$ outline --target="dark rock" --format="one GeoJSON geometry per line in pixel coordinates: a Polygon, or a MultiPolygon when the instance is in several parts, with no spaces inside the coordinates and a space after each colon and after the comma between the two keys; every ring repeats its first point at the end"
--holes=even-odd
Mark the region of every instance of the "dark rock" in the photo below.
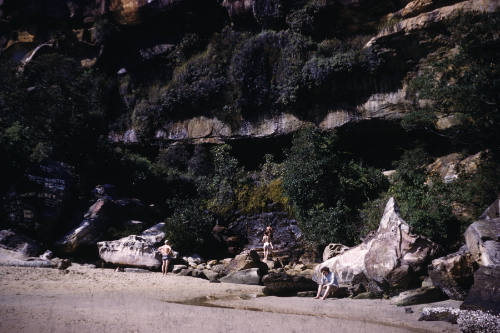
{"type": "Polygon", "coordinates": [[[483,213],[479,218],[479,220],[490,220],[500,218],[500,198],[495,200],[495,202],[490,205],[483,213]]]}
{"type": "Polygon", "coordinates": [[[459,309],[440,307],[425,307],[422,312],[418,320],[421,321],[446,321],[451,323],[456,324],[461,311],[459,309]]]}
{"type": "Polygon", "coordinates": [[[178,273],[183,270],[189,268],[185,265],[174,265],[172,271],[172,273],[176,274],[177,273],[178,273]]]}
{"type": "Polygon", "coordinates": [[[69,259],[60,259],[56,261],[56,267],[61,270],[64,270],[71,266],[72,263],[71,262],[69,259]]]}
{"type": "Polygon", "coordinates": [[[192,277],[206,279],[208,278],[206,277],[202,270],[198,269],[194,269],[192,272],[192,277]]]}
{"type": "Polygon", "coordinates": [[[40,245],[34,240],[28,237],[10,230],[0,230],[0,247],[16,252],[24,256],[37,256],[41,251],[40,245]]]}
{"type": "Polygon", "coordinates": [[[333,288],[328,297],[335,298],[345,298],[350,296],[352,294],[350,294],[348,286],[340,286],[337,288],[333,288]]]}
{"type": "Polygon", "coordinates": [[[433,285],[439,287],[449,298],[457,300],[464,300],[467,293],[473,283],[474,268],[475,264],[470,253],[467,250],[467,246],[462,246],[459,251],[437,259],[433,260],[431,265],[429,265],[428,270],[429,276],[433,285]]]}
{"type": "Polygon", "coordinates": [[[482,266],[474,274],[474,283],[469,292],[465,300],[461,305],[461,309],[489,311],[495,314],[500,314],[500,267],[486,267],[482,266]]]}
{"type": "Polygon", "coordinates": [[[354,299],[378,299],[382,298],[383,295],[379,293],[375,293],[368,291],[369,292],[364,292],[357,295],[352,298],[354,299]]]}
{"type": "Polygon", "coordinates": [[[233,272],[219,279],[220,282],[227,283],[244,284],[255,285],[259,285],[261,280],[261,276],[259,268],[251,268],[249,269],[241,270],[233,272]]]}
{"type": "Polygon", "coordinates": [[[293,295],[301,291],[313,291],[317,289],[317,284],[312,280],[300,275],[294,275],[294,276],[284,273],[271,272],[263,277],[262,281],[265,287],[263,290],[264,294],[269,295],[275,295],[282,296],[293,295]]]}
{"type": "Polygon", "coordinates": [[[44,241],[51,241],[53,236],[61,226],[67,210],[71,207],[72,191],[75,182],[72,168],[68,165],[64,163],[55,161],[48,161],[34,167],[30,168],[24,178],[16,187],[15,191],[11,192],[5,199],[5,206],[2,208],[6,211],[7,222],[11,227],[28,235],[44,241]]]}
{"type": "Polygon", "coordinates": [[[191,276],[193,272],[193,269],[189,268],[185,269],[183,269],[176,275],[183,276],[191,276]]]}
{"type": "Polygon", "coordinates": [[[411,307],[407,307],[409,308],[405,308],[405,313],[414,313],[414,312],[411,307]]]}
{"type": "Polygon", "coordinates": [[[427,303],[442,301],[448,298],[439,288],[433,287],[429,288],[422,288],[405,291],[396,296],[391,299],[392,303],[401,306],[420,304],[427,303]]]}
{"type": "Polygon", "coordinates": [[[299,297],[312,297],[316,296],[317,291],[300,291],[302,292],[297,292],[296,296],[299,297]]]}
{"type": "Polygon", "coordinates": [[[305,245],[303,241],[303,235],[295,220],[288,219],[288,213],[282,212],[272,212],[246,216],[242,216],[228,226],[225,232],[227,237],[234,236],[238,236],[242,243],[238,245],[246,250],[255,250],[262,251],[262,238],[266,227],[270,225],[273,229],[272,241],[274,249],[271,251],[272,258],[287,262],[296,261],[305,252],[305,245]]]}

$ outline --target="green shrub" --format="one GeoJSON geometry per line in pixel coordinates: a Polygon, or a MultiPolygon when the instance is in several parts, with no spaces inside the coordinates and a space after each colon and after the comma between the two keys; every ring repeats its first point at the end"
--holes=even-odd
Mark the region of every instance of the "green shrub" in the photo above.
{"type": "Polygon", "coordinates": [[[366,201],[374,198],[388,187],[387,181],[379,170],[363,166],[357,162],[337,144],[336,135],[331,133],[323,133],[313,129],[306,129],[297,133],[294,137],[293,144],[284,165],[283,185],[286,193],[294,206],[299,223],[307,239],[320,245],[324,245],[332,241],[338,241],[345,244],[352,245],[357,239],[360,221],[357,217],[357,210],[366,201]]]}

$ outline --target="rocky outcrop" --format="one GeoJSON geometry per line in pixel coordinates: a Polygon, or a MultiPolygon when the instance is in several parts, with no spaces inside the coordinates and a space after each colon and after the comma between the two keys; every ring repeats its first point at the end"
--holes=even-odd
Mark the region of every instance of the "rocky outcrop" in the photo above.
{"type": "Polygon", "coordinates": [[[330,243],[332,244],[327,245],[324,250],[323,253],[323,261],[327,261],[329,259],[342,254],[348,250],[350,248],[344,245],[335,243],[330,243]]]}
{"type": "Polygon", "coordinates": [[[96,201],[88,210],[84,215],[84,218],[81,224],[63,237],[57,244],[58,248],[65,253],[72,253],[83,247],[90,247],[95,245],[100,240],[103,235],[105,230],[111,222],[111,217],[117,209],[117,205],[110,199],[102,198],[96,201]]]}
{"type": "Polygon", "coordinates": [[[471,255],[467,250],[467,246],[463,246],[460,250],[456,252],[440,258],[433,260],[431,265],[429,265],[428,270],[429,276],[433,285],[439,287],[449,298],[457,300],[464,300],[474,280],[473,276],[475,267],[476,265],[471,255]]]}
{"type": "Polygon", "coordinates": [[[380,288],[384,290],[391,289],[405,289],[418,282],[418,276],[424,273],[429,262],[438,252],[438,246],[425,237],[417,235],[411,233],[408,225],[400,216],[395,200],[391,197],[387,204],[377,232],[371,238],[341,254],[328,260],[317,266],[315,274],[319,274],[319,269],[324,266],[328,267],[337,274],[340,283],[350,283],[358,279],[366,279],[373,282],[380,288]]]}
{"type": "Polygon", "coordinates": [[[369,47],[377,44],[382,40],[386,39],[391,36],[398,34],[408,34],[413,31],[427,28],[433,24],[444,20],[460,13],[474,12],[485,13],[495,12],[500,7],[500,3],[495,0],[472,0],[468,1],[464,1],[448,6],[441,7],[431,11],[420,14],[420,15],[403,20],[385,28],[375,37],[370,40],[364,47],[369,47]]]}
{"type": "Polygon", "coordinates": [[[40,254],[41,250],[40,245],[36,241],[25,236],[17,233],[11,230],[0,230],[0,248],[16,252],[23,256],[30,257],[36,256],[40,254]]]}
{"type": "Polygon", "coordinates": [[[220,278],[220,282],[227,283],[244,284],[255,285],[259,285],[262,276],[261,272],[259,268],[249,268],[251,269],[246,269],[233,272],[224,277],[220,278]]]}
{"type": "Polygon", "coordinates": [[[426,169],[428,173],[437,175],[446,183],[452,182],[458,179],[460,174],[462,173],[466,175],[476,172],[482,160],[484,152],[479,152],[479,153],[466,157],[458,153],[454,153],[444,156],[438,158],[432,163],[427,166],[426,169]]]}
{"type": "Polygon", "coordinates": [[[472,255],[473,259],[482,266],[491,267],[496,267],[500,268],[500,218],[495,218],[497,219],[480,220],[473,223],[468,227],[464,235],[467,246],[469,251],[472,255]]]}
{"type": "Polygon", "coordinates": [[[100,258],[104,261],[113,265],[139,267],[139,268],[158,269],[161,265],[161,256],[157,249],[158,244],[165,238],[165,234],[163,230],[165,223],[160,223],[145,231],[140,235],[132,235],[113,241],[103,241],[97,243],[100,258]]]}
{"type": "Polygon", "coordinates": [[[312,291],[317,289],[317,284],[309,278],[305,277],[301,275],[291,275],[284,272],[271,272],[263,277],[262,282],[265,287],[263,290],[264,294],[268,295],[287,296],[296,294],[297,292],[308,291],[312,291]]]}
{"type": "Polygon", "coordinates": [[[267,265],[261,261],[259,256],[256,251],[252,250],[245,250],[238,255],[231,259],[228,264],[224,268],[224,274],[228,275],[235,272],[252,268],[259,268],[261,275],[266,274],[268,269],[267,265]]]}
{"type": "Polygon", "coordinates": [[[272,258],[287,261],[295,261],[304,253],[305,247],[303,240],[303,235],[297,224],[296,220],[288,218],[288,214],[284,212],[272,212],[268,213],[263,213],[250,216],[242,216],[228,226],[226,230],[227,236],[223,236],[226,241],[239,240],[235,244],[248,251],[256,250],[261,253],[263,244],[262,239],[265,230],[267,226],[271,226],[273,229],[272,244],[273,242],[272,258]],[[236,239],[232,238],[236,235],[236,239]]]}
{"type": "Polygon", "coordinates": [[[55,161],[47,161],[28,170],[22,183],[18,184],[19,189],[9,193],[5,199],[5,203],[4,210],[6,214],[8,225],[14,229],[31,236],[36,236],[39,240],[50,241],[57,228],[64,228],[63,221],[63,217],[71,202],[72,196],[71,194],[74,181],[73,169],[68,165],[64,163],[55,161]]]}

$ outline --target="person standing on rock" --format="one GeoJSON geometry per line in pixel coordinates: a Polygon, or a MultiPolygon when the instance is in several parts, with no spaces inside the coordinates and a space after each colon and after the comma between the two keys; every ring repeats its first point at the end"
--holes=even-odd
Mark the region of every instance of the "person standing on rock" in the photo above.
{"type": "Polygon", "coordinates": [[[172,249],[170,245],[168,240],[165,240],[164,245],[158,248],[158,250],[162,255],[162,272],[163,276],[166,276],[167,274],[169,263],[173,258],[172,255],[172,249]]]}
{"type": "Polygon", "coordinates": [[[264,256],[264,260],[267,261],[271,249],[273,249],[273,245],[272,245],[270,233],[266,230],[264,233],[264,235],[262,241],[264,244],[263,243],[264,256]]]}
{"type": "Polygon", "coordinates": [[[316,297],[313,298],[318,299],[319,299],[322,291],[325,287],[326,289],[323,296],[322,299],[324,301],[329,294],[332,287],[337,288],[339,287],[337,279],[334,273],[330,272],[329,268],[325,266],[321,268],[320,272],[320,276],[317,282],[318,284],[318,291],[316,297]]]}

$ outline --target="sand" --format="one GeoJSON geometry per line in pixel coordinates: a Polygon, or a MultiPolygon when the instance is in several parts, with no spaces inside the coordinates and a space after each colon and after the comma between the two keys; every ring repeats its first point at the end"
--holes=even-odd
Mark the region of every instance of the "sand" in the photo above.
{"type": "MultiPolygon", "coordinates": [[[[74,264],[67,271],[45,268],[0,267],[0,332],[176,332],[305,332],[309,331],[322,332],[458,332],[458,326],[443,322],[418,322],[419,312],[424,305],[412,306],[414,313],[407,314],[404,308],[394,306],[387,300],[328,299],[324,301],[298,297],[263,297],[261,286],[212,283],[201,279],[171,275],[164,277],[159,273],[140,273],[118,272],[108,269],[97,269],[74,264]]],[[[458,307],[459,302],[447,301],[433,304],[458,307]]]]}

